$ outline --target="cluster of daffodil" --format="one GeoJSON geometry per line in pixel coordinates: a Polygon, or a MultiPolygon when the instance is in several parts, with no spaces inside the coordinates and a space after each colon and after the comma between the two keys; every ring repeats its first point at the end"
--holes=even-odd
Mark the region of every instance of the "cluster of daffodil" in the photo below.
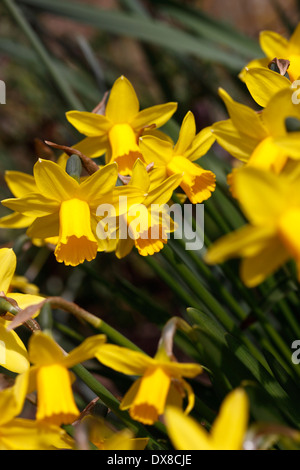
{"type": "MultiPolygon", "coordinates": [[[[127,256],[135,246],[141,256],[152,255],[162,250],[170,234],[176,227],[168,212],[153,212],[153,205],[170,205],[174,191],[178,191],[194,205],[210,199],[216,187],[216,175],[194,162],[204,156],[216,141],[239,161],[227,178],[232,197],[238,201],[250,223],[217,241],[207,250],[206,261],[210,264],[222,263],[231,257],[242,257],[241,276],[247,286],[254,287],[291,258],[300,263],[300,244],[298,234],[300,223],[300,146],[300,108],[295,99],[294,81],[300,76],[300,26],[289,42],[273,32],[266,32],[261,35],[261,44],[267,58],[250,62],[240,75],[257,104],[257,109],[234,101],[224,89],[219,93],[227,108],[229,118],[197,132],[194,115],[190,111],[184,117],[176,144],[160,129],[175,114],[177,103],[169,103],[140,110],[138,98],[130,82],[123,76],[115,81],[105,106],[98,106],[93,112],[69,111],[66,118],[85,138],[59,156],[57,161],[38,159],[31,175],[15,171],[6,171],[5,180],[14,197],[3,200],[2,204],[14,212],[0,219],[0,228],[25,229],[33,244],[52,246],[56,261],[73,266],[95,259],[98,252],[114,251],[118,259],[127,256]],[[113,207],[117,222],[113,233],[107,229],[107,218],[98,210],[101,205],[113,207]],[[125,224],[129,233],[134,219],[132,207],[144,206],[133,236],[120,236],[125,224]],[[106,233],[107,237],[99,237],[99,230],[106,233]]],[[[154,426],[162,420],[172,443],[178,450],[223,449],[238,450],[243,448],[249,423],[249,399],[243,388],[237,387],[225,397],[219,413],[209,431],[188,415],[194,409],[195,397],[191,384],[183,378],[193,379],[203,372],[201,364],[176,362],[170,344],[170,328],[165,326],[154,358],[141,351],[109,343],[106,334],[97,334],[86,338],[71,352],[64,351],[49,331],[33,330],[26,347],[12,326],[13,313],[31,312],[29,318],[38,321],[40,311],[46,300],[35,287],[15,275],[16,257],[11,248],[1,248],[0,253],[0,308],[0,366],[14,374],[14,381],[0,388],[0,449],[75,449],[79,444],[107,450],[144,449],[150,439],[141,434],[136,436],[130,429],[112,430],[104,419],[79,410],[71,388],[76,378],[71,369],[88,360],[93,360],[132,379],[132,384],[118,405],[118,410],[128,423],[138,423],[142,426],[154,426]],[[35,419],[24,419],[22,412],[27,399],[36,407],[35,419]],[[83,444],[78,437],[81,428],[88,432],[88,442],[83,444]],[[73,425],[73,436],[68,431],[67,425],[73,425]]]]}
{"type": "Polygon", "coordinates": [[[247,287],[254,287],[260,284],[289,260],[294,260],[298,269],[298,279],[300,279],[299,265],[300,257],[299,229],[300,225],[300,197],[299,193],[300,171],[300,109],[297,90],[300,76],[300,26],[298,26],[289,41],[275,32],[267,31],[261,33],[260,43],[266,57],[249,63],[241,72],[240,77],[246,85],[257,106],[251,107],[235,101],[221,88],[220,93],[228,111],[229,119],[215,123],[212,127],[212,131],[218,143],[232,155],[237,163],[228,177],[228,181],[232,195],[238,202],[249,224],[219,239],[209,250],[206,256],[207,263],[221,263],[230,258],[242,257],[240,275],[247,287]]]}
{"type": "MultiPolygon", "coordinates": [[[[249,406],[246,393],[240,388],[227,397],[211,432],[211,436],[191,419],[186,416],[194,406],[195,397],[191,385],[182,378],[193,378],[202,373],[202,367],[195,363],[177,363],[170,351],[170,328],[166,326],[155,357],[151,358],[144,353],[107,343],[105,335],[101,334],[88,337],[77,347],[67,354],[49,332],[35,331],[30,337],[27,348],[14,330],[9,327],[12,319],[9,313],[4,318],[0,316],[0,366],[16,374],[14,383],[0,389],[0,449],[49,449],[75,449],[78,444],[61,426],[73,423],[88,429],[88,439],[96,448],[104,450],[132,450],[145,449],[149,438],[135,438],[131,430],[114,431],[101,419],[87,413],[82,416],[75,402],[72,387],[75,378],[70,369],[79,363],[94,358],[104,365],[124,374],[142,377],[135,380],[120,404],[120,410],[128,410],[131,418],[146,425],[154,425],[164,414],[170,438],[177,449],[185,449],[188,431],[188,449],[210,449],[216,448],[241,449],[248,425],[249,406]],[[30,396],[36,408],[35,420],[20,417],[26,399],[30,396]],[[182,410],[185,394],[188,398],[186,410],[182,410]]],[[[0,284],[5,301],[15,301],[23,311],[30,305],[36,305],[36,312],[33,316],[38,317],[40,304],[44,299],[40,295],[10,293],[15,269],[16,257],[12,249],[4,248],[0,250],[1,270],[0,284]]]]}
{"type": "MultiPolygon", "coordinates": [[[[114,250],[119,258],[128,254],[135,245],[141,255],[150,255],[161,250],[167,241],[167,227],[173,232],[174,224],[164,224],[169,215],[150,214],[151,204],[167,204],[179,185],[192,203],[200,203],[210,197],[215,188],[215,174],[201,168],[195,161],[207,152],[215,139],[208,127],[197,134],[194,116],[190,111],[183,121],[177,143],[173,143],[169,137],[158,130],[175,112],[177,104],[170,103],[139,111],[139,104],[132,86],[125,77],[120,77],[113,86],[103,114],[72,111],[67,114],[68,120],[87,137],[73,148],[74,155],[61,154],[57,162],[39,159],[34,167],[33,176],[10,170],[5,175],[8,186],[15,197],[2,201],[3,205],[13,210],[12,214],[2,218],[0,223],[3,228],[25,228],[33,243],[53,245],[56,260],[72,266],[94,259],[98,251],[114,250]],[[100,204],[109,204],[116,208],[116,215],[130,223],[130,205],[142,203],[146,208],[146,217],[150,224],[146,238],[139,231],[135,238],[98,239],[96,227],[101,219],[96,212],[100,204]],[[86,159],[95,158],[105,153],[105,163],[84,176],[77,152],[86,159]],[[158,238],[150,238],[154,223],[158,226],[158,238]],[[123,195],[129,204],[125,208],[118,202],[123,195]]],[[[170,434],[193,408],[195,399],[191,386],[183,377],[191,379],[202,373],[202,367],[195,363],[178,363],[161,342],[154,359],[144,353],[108,343],[105,335],[101,334],[86,338],[79,346],[69,353],[64,351],[49,332],[39,330],[32,332],[27,348],[11,326],[13,315],[5,310],[4,302],[0,319],[0,366],[16,374],[14,382],[0,391],[0,449],[46,449],[75,448],[78,443],[64,430],[63,425],[77,423],[89,429],[89,439],[98,449],[144,449],[149,438],[135,438],[129,429],[114,433],[104,421],[89,414],[82,416],[75,402],[72,390],[74,376],[70,369],[77,364],[93,358],[104,365],[129,376],[138,376],[120,403],[119,410],[128,410],[131,419],[146,425],[154,425],[167,409],[170,434]],[[31,396],[36,408],[35,421],[20,417],[27,398],[31,396]],[[183,413],[183,403],[187,397],[187,404],[183,413]]],[[[36,306],[33,318],[38,317],[44,298],[30,285],[15,275],[16,257],[12,249],[4,248],[0,250],[2,300],[21,312],[36,306]],[[31,289],[34,293],[21,294],[12,292],[21,287],[26,293],[31,289]]],[[[240,423],[240,431],[230,439],[229,448],[241,447],[248,417],[247,405],[241,411],[243,418],[235,417],[240,423]]],[[[220,426],[227,427],[227,413],[224,418],[220,418],[220,426]]],[[[234,407],[239,406],[238,392],[234,407]]],[[[217,444],[217,437],[212,439],[212,446],[217,444]]]]}
{"type": "Polygon", "coordinates": [[[215,139],[208,127],[196,134],[195,116],[189,111],[182,124],[176,145],[164,132],[157,130],[166,123],[176,111],[177,103],[169,103],[151,107],[140,111],[137,96],[130,82],[123,75],[114,83],[105,107],[105,113],[71,111],[66,114],[68,121],[80,132],[87,137],[74,146],[74,152],[79,152],[89,159],[105,155],[105,163],[99,167],[95,165],[88,175],[83,176],[80,170],[68,164],[70,160],[68,155],[62,154],[57,162],[39,159],[33,168],[33,176],[9,170],[4,177],[15,198],[3,200],[1,204],[15,211],[0,220],[0,227],[21,228],[28,227],[27,233],[35,243],[50,243],[55,246],[56,260],[72,266],[95,259],[98,251],[114,251],[119,258],[126,256],[135,245],[141,255],[151,255],[160,251],[175,228],[171,218],[165,210],[163,214],[151,207],[167,205],[175,189],[180,187],[192,203],[200,203],[208,199],[215,188],[215,175],[210,171],[205,170],[193,162],[208,152],[215,139]],[[113,235],[107,232],[107,237],[97,237],[97,230],[102,219],[97,210],[101,205],[109,205],[114,208],[114,214],[118,220],[113,235]],[[135,233],[119,236],[121,221],[129,229],[133,218],[133,208],[138,206],[146,209],[141,212],[135,233]],[[119,203],[126,198],[126,204],[119,203]],[[126,184],[118,185],[121,180],[126,184]]]}

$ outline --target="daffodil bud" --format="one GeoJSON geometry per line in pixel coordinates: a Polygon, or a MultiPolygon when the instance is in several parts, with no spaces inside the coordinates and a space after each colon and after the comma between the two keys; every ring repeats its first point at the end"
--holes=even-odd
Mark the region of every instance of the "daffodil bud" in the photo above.
{"type": "Polygon", "coordinates": [[[66,172],[79,183],[82,170],[82,165],[81,160],[79,156],[75,154],[73,154],[68,158],[66,166],[66,172]]]}
{"type": "Polygon", "coordinates": [[[289,79],[290,78],[288,73],[287,71],[290,65],[290,61],[289,60],[274,58],[269,64],[268,66],[270,70],[274,71],[289,79]]]}
{"type": "Polygon", "coordinates": [[[285,124],[287,132],[299,132],[300,130],[300,120],[294,117],[287,117],[285,120],[285,124]]]}

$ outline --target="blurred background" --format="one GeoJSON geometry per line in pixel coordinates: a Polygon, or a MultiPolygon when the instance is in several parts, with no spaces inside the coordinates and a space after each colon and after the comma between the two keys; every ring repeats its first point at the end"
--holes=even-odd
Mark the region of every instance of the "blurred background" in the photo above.
{"type": "MultiPolygon", "coordinates": [[[[81,138],[65,119],[65,112],[71,109],[92,110],[117,78],[123,74],[132,82],[141,103],[141,108],[169,101],[178,101],[178,112],[164,130],[176,139],[179,125],[187,111],[192,110],[196,118],[198,130],[228,116],[218,95],[218,87],[222,86],[237,100],[251,104],[251,100],[237,74],[249,60],[262,56],[258,41],[260,30],[271,29],[289,37],[300,19],[300,2],[296,0],[202,0],[188,1],[89,0],[72,2],[65,0],[2,0],[0,6],[0,79],[6,83],[6,105],[0,105],[0,194],[2,199],[11,195],[4,181],[5,170],[17,170],[30,173],[38,157],[51,157],[50,149],[43,144],[44,139],[71,146],[81,138]]],[[[150,354],[155,353],[160,327],[171,315],[181,315],[188,305],[157,276],[160,256],[155,257],[155,261],[142,259],[134,252],[120,262],[113,254],[99,254],[95,261],[74,269],[58,264],[47,248],[36,248],[27,242],[21,245],[18,260],[18,274],[26,275],[30,282],[36,283],[43,294],[64,296],[99,316],[120,330],[150,354]]],[[[207,160],[207,166],[218,174],[221,184],[230,158],[216,145],[207,160]]],[[[0,230],[1,246],[12,246],[24,232],[15,230],[0,230]]],[[[0,216],[9,212],[1,206],[0,216]]],[[[60,320],[70,317],[60,312],[60,320]]]]}

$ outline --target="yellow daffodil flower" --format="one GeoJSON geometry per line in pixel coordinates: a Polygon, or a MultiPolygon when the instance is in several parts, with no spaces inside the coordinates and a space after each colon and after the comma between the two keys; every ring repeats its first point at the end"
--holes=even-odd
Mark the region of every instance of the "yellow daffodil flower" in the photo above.
{"type": "Polygon", "coordinates": [[[79,425],[83,425],[87,431],[89,440],[100,450],[144,450],[148,443],[149,438],[135,438],[133,434],[129,429],[125,429],[118,431],[112,430],[102,419],[89,415],[82,419],[79,425]]]}
{"type": "Polygon", "coordinates": [[[151,179],[156,181],[156,183],[164,181],[168,177],[172,175],[181,173],[183,176],[180,186],[193,204],[200,203],[208,199],[215,188],[215,175],[210,171],[205,170],[198,165],[194,161],[205,155],[216,139],[209,128],[205,128],[196,135],[196,126],[194,116],[192,112],[188,112],[184,118],[176,145],[169,141],[156,138],[152,136],[145,136],[140,139],[140,147],[142,151],[144,159],[148,165],[154,162],[154,167],[151,173],[151,179]]]}
{"type": "Polygon", "coordinates": [[[52,237],[56,242],[55,254],[57,262],[63,262],[67,265],[75,266],[86,261],[91,261],[96,257],[97,251],[101,249],[101,244],[96,237],[96,227],[98,221],[96,215],[97,207],[103,203],[109,203],[118,207],[119,196],[126,196],[130,202],[140,202],[140,195],[136,194],[134,188],[121,187],[115,188],[118,175],[117,163],[113,163],[103,167],[80,183],[66,173],[62,167],[52,161],[39,159],[34,168],[34,175],[37,191],[28,193],[22,197],[3,200],[3,205],[22,215],[34,219],[26,233],[33,239],[48,239],[52,237]]]}
{"type": "Polygon", "coordinates": [[[212,131],[215,136],[218,143],[234,157],[246,164],[277,173],[280,173],[288,161],[288,157],[295,158],[300,158],[286,151],[278,144],[277,140],[285,137],[289,138],[292,133],[289,133],[286,122],[289,118],[300,119],[300,107],[292,102],[290,89],[284,89],[278,93],[276,95],[260,113],[245,105],[235,102],[225,91],[221,89],[220,94],[226,105],[230,118],[228,120],[216,122],[212,127],[212,131]]]}
{"type": "Polygon", "coordinates": [[[98,335],[92,336],[86,339],[76,348],[72,350],[69,354],[65,354],[57,343],[48,335],[39,331],[33,334],[30,338],[28,346],[29,359],[32,365],[30,369],[24,373],[29,376],[29,380],[27,394],[37,390],[37,407],[36,420],[58,425],[71,423],[77,419],[80,413],[74,400],[72,388],[73,377],[68,369],[81,362],[83,362],[94,357],[100,346],[106,339],[105,335],[98,335]]]}
{"type": "Polygon", "coordinates": [[[139,376],[143,376],[135,381],[129,390],[125,395],[120,405],[120,409],[124,410],[129,409],[130,416],[134,419],[148,425],[155,423],[164,412],[166,404],[173,404],[177,406],[182,406],[182,401],[186,391],[188,397],[188,405],[186,411],[187,414],[194,406],[194,394],[190,386],[182,377],[193,378],[202,372],[202,368],[200,365],[191,363],[179,363],[172,361],[167,355],[163,348],[159,348],[154,358],[140,352],[130,350],[126,348],[110,344],[106,344],[100,347],[96,356],[99,361],[105,365],[124,374],[139,376]]]}
{"type": "Polygon", "coordinates": [[[173,444],[177,450],[242,450],[243,446],[243,441],[246,433],[249,416],[249,402],[246,393],[243,389],[238,388],[227,395],[221,406],[219,413],[213,424],[209,433],[197,422],[192,418],[183,414],[178,408],[172,407],[167,407],[165,414],[165,419],[168,433],[173,444]]]}
{"type": "Polygon", "coordinates": [[[131,179],[127,187],[137,188],[144,196],[143,201],[139,204],[129,206],[127,213],[120,217],[123,219],[126,233],[120,235],[120,231],[117,233],[114,247],[117,258],[122,258],[128,254],[135,245],[140,255],[144,256],[151,255],[160,251],[167,242],[168,234],[174,231],[175,227],[173,219],[169,216],[167,204],[171,197],[173,192],[181,182],[182,175],[174,174],[158,185],[151,185],[151,180],[144,164],[138,159],[134,165],[131,179]]]}
{"type": "Polygon", "coordinates": [[[169,103],[153,106],[140,111],[139,102],[134,89],[130,81],[122,76],[115,81],[112,88],[106,105],[105,114],[101,115],[96,113],[75,111],[70,111],[66,113],[67,119],[76,129],[87,137],[81,144],[80,150],[87,156],[91,158],[101,155],[106,151],[106,163],[117,162],[120,174],[131,174],[132,167],[138,157],[142,160],[142,155],[138,145],[138,138],[146,129],[154,126],[158,128],[165,124],[172,116],[177,108],[177,103],[169,103]]]}
{"type": "MultiPolygon", "coordinates": [[[[14,171],[6,171],[4,177],[8,187],[13,195],[18,198],[23,198],[31,193],[35,193],[39,191],[38,190],[33,176],[22,172],[14,171]]],[[[18,229],[25,228],[29,227],[33,222],[35,218],[33,217],[29,217],[17,212],[13,212],[13,213],[6,216],[0,218],[0,228],[14,228],[18,229]]]]}
{"type": "Polygon", "coordinates": [[[63,429],[55,425],[17,417],[21,413],[28,385],[28,374],[22,374],[17,377],[13,386],[0,391],[0,450],[45,450],[68,449],[74,448],[74,442],[66,433],[63,429]]]}
{"type": "MultiPolygon", "coordinates": [[[[260,59],[256,59],[247,64],[246,69],[261,67],[268,67],[268,64],[275,58],[288,60],[290,61],[290,65],[288,69],[288,74],[291,81],[297,80],[300,75],[300,25],[299,23],[294,32],[289,40],[277,33],[272,31],[261,31],[259,40],[261,48],[266,57],[260,59]]],[[[244,68],[239,77],[243,80],[245,75],[244,68]]]]}
{"type": "Polygon", "coordinates": [[[248,287],[254,287],[261,283],[281,266],[290,259],[294,258],[297,264],[299,273],[300,263],[300,247],[299,240],[300,210],[299,183],[300,184],[299,168],[290,173],[284,172],[280,176],[251,167],[246,167],[236,172],[235,180],[235,192],[240,205],[250,224],[243,227],[219,239],[208,250],[204,259],[210,264],[221,263],[232,257],[242,257],[240,273],[243,281],[248,287]]]}
{"type": "MultiPolygon", "coordinates": [[[[27,351],[22,341],[14,331],[7,331],[6,327],[10,322],[0,317],[0,365],[9,370],[20,374],[29,368],[29,363],[27,351]]],[[[44,299],[40,296],[28,294],[13,293],[9,292],[16,267],[16,256],[12,249],[6,248],[2,248],[0,251],[0,264],[1,268],[0,275],[0,292],[16,302],[21,309],[23,309],[31,305],[38,304],[44,299]]]]}

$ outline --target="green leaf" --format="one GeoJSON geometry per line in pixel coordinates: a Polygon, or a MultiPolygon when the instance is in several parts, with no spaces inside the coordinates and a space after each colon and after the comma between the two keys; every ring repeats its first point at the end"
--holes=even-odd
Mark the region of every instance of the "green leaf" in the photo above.
{"type": "Polygon", "coordinates": [[[230,52],[225,51],[220,47],[210,42],[196,37],[164,22],[145,18],[138,15],[117,11],[103,10],[95,6],[87,5],[83,3],[57,0],[19,0],[20,3],[45,11],[72,19],[76,21],[94,26],[100,31],[105,31],[110,33],[129,37],[168,49],[179,54],[190,54],[203,60],[210,62],[215,62],[226,66],[233,71],[238,72],[244,67],[245,61],[240,57],[230,52]]]}
{"type": "Polygon", "coordinates": [[[275,400],[273,400],[270,396],[259,384],[251,382],[246,382],[244,386],[250,401],[250,411],[254,421],[258,422],[273,423],[278,423],[286,425],[286,420],[284,416],[280,411],[275,400]]]}
{"type": "Polygon", "coordinates": [[[194,308],[187,308],[187,317],[194,327],[194,333],[197,339],[197,344],[199,343],[200,362],[213,372],[212,380],[215,384],[226,388],[223,393],[227,392],[231,389],[240,386],[242,380],[254,380],[254,377],[244,365],[230,350],[225,339],[226,330],[214,319],[202,311],[194,308]]]}
{"type": "Polygon", "coordinates": [[[250,58],[262,56],[262,52],[259,46],[258,42],[236,31],[233,25],[227,25],[223,22],[210,17],[199,9],[187,6],[170,4],[170,2],[158,2],[163,3],[162,7],[157,6],[161,11],[185,26],[198,35],[216,43],[223,44],[231,48],[237,53],[250,58]]]}
{"type": "Polygon", "coordinates": [[[299,411],[290,400],[290,398],[286,392],[272,375],[252,356],[244,345],[238,340],[232,336],[227,334],[226,339],[228,346],[235,356],[239,358],[244,365],[245,365],[265,391],[269,394],[271,398],[275,400],[278,406],[289,421],[294,425],[299,426],[300,422],[300,415],[299,411]]]}
{"type": "MultiPolygon", "coordinates": [[[[286,392],[289,396],[294,405],[297,406],[299,401],[299,385],[298,387],[292,378],[291,378],[283,367],[268,350],[263,351],[267,361],[274,375],[278,382],[286,392]]],[[[300,413],[300,406],[299,411],[300,413]]]]}

